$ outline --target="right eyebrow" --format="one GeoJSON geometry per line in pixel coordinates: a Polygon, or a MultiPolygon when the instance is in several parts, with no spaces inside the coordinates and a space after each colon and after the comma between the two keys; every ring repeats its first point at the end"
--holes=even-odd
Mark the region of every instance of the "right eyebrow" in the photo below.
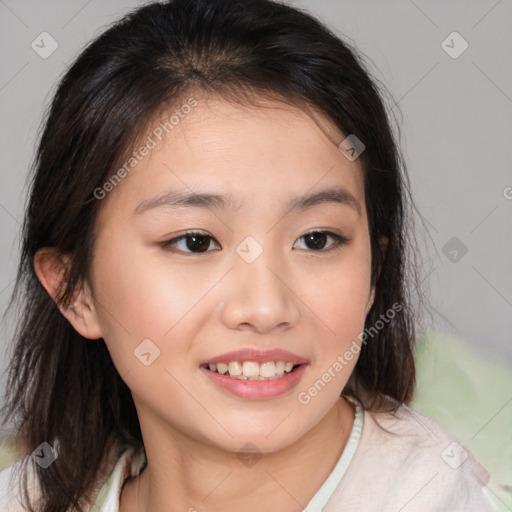
{"type": "Polygon", "coordinates": [[[143,201],[134,209],[134,214],[139,215],[144,213],[149,210],[157,208],[177,209],[190,207],[208,209],[212,208],[217,209],[231,210],[234,211],[240,207],[234,204],[232,196],[208,193],[201,193],[170,191],[166,193],[143,201]]]}

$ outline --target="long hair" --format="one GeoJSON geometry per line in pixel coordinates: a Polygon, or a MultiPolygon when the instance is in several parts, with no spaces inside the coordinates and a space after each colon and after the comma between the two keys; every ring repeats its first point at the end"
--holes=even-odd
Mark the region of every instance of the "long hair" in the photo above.
{"type": "MultiPolygon", "coordinates": [[[[73,507],[81,511],[112,448],[143,447],[140,427],[130,390],[117,372],[103,339],[91,341],[80,336],[62,314],[57,305],[68,305],[77,286],[89,276],[96,220],[101,203],[94,195],[127,156],[150,121],[169,108],[178,107],[193,89],[222,95],[234,102],[250,102],[255,96],[276,98],[303,108],[313,107],[333,122],[345,135],[354,134],[366,147],[358,159],[362,161],[372,258],[372,282],[376,287],[375,300],[364,325],[369,329],[382,324],[373,337],[363,342],[359,358],[343,394],[359,399],[367,410],[394,410],[412,399],[415,383],[414,346],[415,328],[408,284],[411,280],[406,265],[409,197],[406,171],[379,88],[355,50],[307,12],[270,0],[174,0],[142,6],[116,22],[87,46],[63,76],[47,112],[30,175],[30,188],[22,232],[22,247],[16,282],[10,305],[20,311],[9,368],[6,401],[1,415],[17,427],[16,436],[27,455],[43,442],[58,443],[58,457],[48,469],[36,468],[43,499],[37,508],[42,512],[64,512],[73,507]],[[57,300],[52,299],[36,277],[33,262],[37,250],[48,246],[70,256],[70,267],[57,300]],[[400,313],[383,323],[382,318],[396,304],[400,305],[400,313]],[[381,235],[390,239],[385,255],[378,244],[381,235]]],[[[29,510],[34,511],[26,493],[29,510]]]]}

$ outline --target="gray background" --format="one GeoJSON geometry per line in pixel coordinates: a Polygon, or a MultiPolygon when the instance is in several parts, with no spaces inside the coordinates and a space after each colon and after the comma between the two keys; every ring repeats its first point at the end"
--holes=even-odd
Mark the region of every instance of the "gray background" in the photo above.
{"type": "MultiPolygon", "coordinates": [[[[416,203],[426,221],[431,238],[424,269],[425,283],[430,287],[435,329],[478,347],[483,358],[512,360],[511,330],[512,326],[512,195],[511,148],[512,94],[510,52],[512,45],[512,2],[504,0],[458,1],[401,0],[397,1],[298,0],[290,3],[305,8],[322,19],[359,48],[371,70],[385,85],[400,108],[401,142],[409,171],[416,203]],[[460,33],[470,46],[457,58],[450,57],[440,44],[454,31],[460,33]],[[454,236],[459,240],[445,246],[454,236]]],[[[123,0],[58,1],[0,0],[1,43],[0,100],[1,129],[0,138],[1,177],[0,208],[0,309],[4,311],[12,289],[18,255],[19,229],[22,218],[27,170],[34,153],[34,142],[42,115],[60,76],[82,47],[107,24],[143,2],[123,0]],[[42,59],[30,45],[44,30],[58,42],[58,48],[48,59],[42,59]]],[[[0,374],[6,366],[12,321],[2,325],[0,344],[0,374]]],[[[454,52],[461,48],[460,41],[447,39],[454,52]]],[[[391,111],[399,112],[391,100],[391,111]]]]}

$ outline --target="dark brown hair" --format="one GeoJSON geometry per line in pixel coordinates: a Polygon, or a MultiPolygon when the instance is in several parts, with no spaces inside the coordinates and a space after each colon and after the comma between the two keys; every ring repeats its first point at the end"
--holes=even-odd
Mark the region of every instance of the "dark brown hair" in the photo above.
{"type": "Polygon", "coordinates": [[[365,193],[372,253],[372,283],[376,284],[375,300],[364,325],[371,329],[395,303],[402,309],[363,345],[358,361],[343,394],[359,399],[367,410],[395,410],[412,399],[415,382],[413,309],[410,282],[416,290],[415,272],[406,268],[409,197],[406,172],[380,91],[356,51],[308,13],[270,0],[175,0],[143,6],[117,22],[87,46],[62,78],[48,111],[32,170],[29,197],[24,221],[21,258],[10,308],[15,304],[20,312],[8,374],[8,390],[2,415],[17,427],[16,436],[27,455],[43,442],[58,443],[59,458],[46,470],[36,466],[43,498],[38,510],[45,512],[66,512],[71,506],[79,510],[92,490],[109,449],[144,446],[131,393],[114,366],[103,339],[89,341],[76,332],[38,280],[32,263],[37,250],[51,246],[72,258],[58,303],[68,305],[75,289],[89,276],[96,218],[101,204],[93,193],[115,172],[117,164],[130,152],[148,123],[167,108],[177,107],[192,90],[218,94],[241,103],[263,96],[315,109],[332,121],[344,134],[353,134],[365,144],[365,151],[359,156],[364,169],[365,193]],[[385,255],[378,243],[381,235],[390,239],[385,255]]]}

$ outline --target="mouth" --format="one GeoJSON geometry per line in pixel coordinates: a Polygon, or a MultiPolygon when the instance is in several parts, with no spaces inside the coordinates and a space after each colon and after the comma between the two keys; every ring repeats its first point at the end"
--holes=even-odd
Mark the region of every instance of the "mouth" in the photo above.
{"type": "Polygon", "coordinates": [[[305,363],[296,363],[292,361],[287,361],[279,360],[277,361],[266,361],[262,362],[252,361],[235,361],[211,363],[206,363],[200,366],[208,372],[243,381],[267,381],[276,380],[284,377],[289,374],[293,373],[305,363]]]}
{"type": "Polygon", "coordinates": [[[243,399],[258,400],[272,399],[289,395],[301,380],[309,364],[309,360],[304,357],[285,350],[276,348],[270,349],[245,348],[236,350],[203,360],[200,364],[199,369],[209,382],[217,388],[243,399]]]}

